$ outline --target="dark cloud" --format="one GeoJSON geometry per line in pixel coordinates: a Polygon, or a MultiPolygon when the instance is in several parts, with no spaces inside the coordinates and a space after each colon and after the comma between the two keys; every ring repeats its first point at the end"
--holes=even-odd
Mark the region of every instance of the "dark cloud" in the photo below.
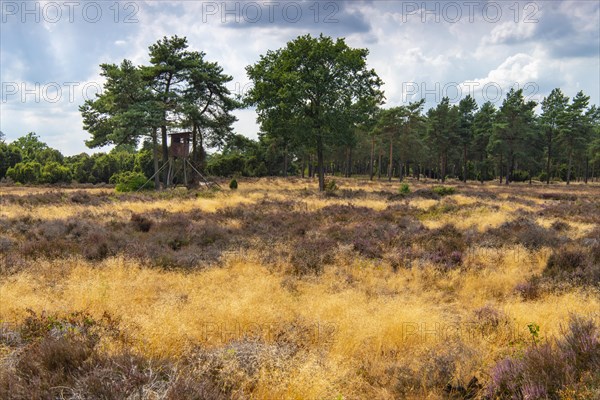
{"type": "MultiPolygon", "coordinates": [[[[564,2],[545,2],[537,3],[540,9],[535,15],[534,29],[531,34],[524,36],[517,33],[507,35],[494,44],[515,45],[526,43],[540,43],[547,49],[552,57],[559,58],[588,57],[600,57],[600,26],[598,22],[600,3],[596,3],[595,7],[590,7],[593,3],[589,2],[583,4],[589,7],[586,13],[569,12],[564,11],[564,2]]],[[[578,3],[574,2],[572,7],[576,7],[578,3]]]]}
{"type": "Polygon", "coordinates": [[[307,32],[320,32],[341,35],[348,35],[356,33],[368,33],[371,29],[371,25],[356,9],[356,5],[365,3],[357,1],[353,2],[343,1],[303,1],[259,2],[243,2],[235,1],[207,4],[203,6],[203,19],[208,20],[218,18],[229,28],[236,29],[274,28],[279,29],[290,29],[307,32]]]}

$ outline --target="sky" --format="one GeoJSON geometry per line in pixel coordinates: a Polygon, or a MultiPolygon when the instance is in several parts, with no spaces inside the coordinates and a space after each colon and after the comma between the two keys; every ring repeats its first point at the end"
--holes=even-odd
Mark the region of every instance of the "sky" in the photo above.
{"type": "MultiPolygon", "coordinates": [[[[254,63],[270,49],[278,49],[298,36],[308,34],[344,37],[350,47],[369,49],[368,63],[383,80],[387,108],[426,98],[426,109],[433,106],[447,95],[454,104],[469,93],[481,104],[488,99],[499,107],[510,87],[522,88],[527,99],[541,101],[556,86],[571,98],[580,90],[591,97],[591,104],[600,104],[600,0],[527,1],[385,1],[363,0],[333,1],[298,0],[236,1],[18,1],[0,0],[0,129],[9,141],[35,131],[45,143],[67,155],[104,150],[87,148],[84,142],[90,135],[84,130],[78,106],[101,91],[103,82],[99,74],[101,63],[118,63],[129,58],[136,65],[148,64],[148,47],[164,36],[187,36],[190,49],[206,52],[206,60],[218,62],[233,79],[229,87],[233,94],[243,94],[250,84],[244,68],[254,63]]],[[[235,132],[255,139],[259,130],[254,109],[236,110],[235,132]]]]}

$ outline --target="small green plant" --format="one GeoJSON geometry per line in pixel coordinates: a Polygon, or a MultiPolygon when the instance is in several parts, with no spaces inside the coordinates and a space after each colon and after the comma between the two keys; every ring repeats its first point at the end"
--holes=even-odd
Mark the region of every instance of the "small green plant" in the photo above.
{"type": "Polygon", "coordinates": [[[540,326],[534,322],[531,323],[527,325],[527,326],[532,338],[532,342],[537,345],[541,340],[541,338],[539,335],[540,330],[540,326]]]}
{"type": "Polygon", "coordinates": [[[403,183],[400,187],[399,189],[399,193],[402,195],[406,195],[411,193],[410,187],[407,183],[403,183]]]}
{"type": "Polygon", "coordinates": [[[120,172],[122,173],[114,174],[110,179],[110,183],[116,184],[115,188],[117,192],[131,192],[136,191],[142,189],[149,189],[153,186],[151,182],[147,183],[147,179],[145,175],[139,172],[120,172]]]}
{"type": "Polygon", "coordinates": [[[442,186],[437,186],[432,189],[432,191],[440,196],[452,195],[456,193],[456,191],[454,187],[442,186]]]}
{"type": "Polygon", "coordinates": [[[234,178],[230,181],[229,186],[229,188],[232,190],[236,190],[238,187],[238,183],[236,179],[234,178]]]}
{"type": "Polygon", "coordinates": [[[332,179],[325,182],[325,191],[328,192],[334,192],[338,190],[338,187],[336,181],[333,179],[332,179]]]}

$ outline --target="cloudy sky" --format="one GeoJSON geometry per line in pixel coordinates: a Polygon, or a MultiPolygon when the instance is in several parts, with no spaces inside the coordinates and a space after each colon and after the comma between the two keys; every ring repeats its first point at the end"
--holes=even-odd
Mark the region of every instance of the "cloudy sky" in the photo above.
{"type": "MultiPolygon", "coordinates": [[[[388,106],[394,106],[425,97],[429,108],[446,95],[456,102],[470,92],[481,103],[488,99],[499,106],[509,87],[522,87],[527,97],[539,101],[556,86],[572,97],[580,90],[591,96],[591,103],[600,104],[600,2],[595,0],[561,1],[316,1],[130,1],[19,1],[1,0],[0,79],[1,83],[0,128],[10,141],[31,131],[36,132],[48,144],[68,155],[90,150],[83,143],[89,136],[83,129],[78,106],[101,89],[102,81],[98,75],[100,63],[118,63],[126,57],[137,64],[148,64],[147,47],[165,35],[187,36],[191,49],[205,51],[207,60],[219,62],[234,79],[230,86],[231,92],[242,93],[248,84],[245,69],[269,49],[277,49],[293,38],[307,33],[343,37],[351,47],[367,47],[370,51],[368,61],[383,80],[388,106]]],[[[253,109],[237,111],[236,132],[255,138],[258,130],[253,109]]]]}

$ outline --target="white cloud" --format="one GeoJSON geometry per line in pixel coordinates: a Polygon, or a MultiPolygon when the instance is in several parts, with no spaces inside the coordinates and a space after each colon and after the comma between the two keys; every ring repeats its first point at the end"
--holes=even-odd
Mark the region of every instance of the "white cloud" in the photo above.
{"type": "Polygon", "coordinates": [[[500,24],[494,27],[490,33],[490,34],[483,38],[483,44],[508,44],[523,41],[532,37],[535,31],[535,24],[531,23],[517,23],[509,21],[500,24]]]}
{"type": "MultiPolygon", "coordinates": [[[[344,36],[351,47],[369,47],[368,65],[376,70],[385,83],[384,88],[389,105],[396,105],[406,101],[406,84],[415,83],[427,91],[450,82],[475,83],[481,86],[493,83],[505,89],[515,85],[536,82],[541,96],[558,85],[572,97],[580,87],[592,96],[592,102],[598,104],[600,100],[599,78],[597,72],[600,67],[598,59],[577,57],[566,51],[552,51],[556,41],[546,39],[558,34],[565,43],[580,43],[586,38],[600,46],[597,2],[540,2],[539,24],[514,24],[510,9],[505,12],[506,18],[496,24],[485,21],[477,10],[475,21],[469,21],[466,14],[457,23],[422,22],[418,15],[403,20],[400,2],[372,2],[358,1],[345,4],[337,17],[341,19],[339,24],[299,25],[280,23],[256,24],[234,28],[221,22],[220,17],[203,21],[203,1],[169,2],[138,2],[137,24],[77,24],[57,25],[35,37],[14,34],[10,23],[3,27],[2,58],[2,81],[27,82],[75,81],[101,83],[98,64],[106,62],[118,63],[125,57],[138,64],[148,64],[148,47],[164,36],[177,35],[187,37],[191,49],[204,51],[208,61],[217,61],[234,79],[230,86],[233,91],[248,83],[244,67],[257,61],[267,50],[280,48],[296,36],[322,29],[326,34],[344,36]],[[370,30],[366,32],[361,23],[368,24],[370,30]]],[[[36,131],[50,144],[69,154],[86,151],[83,141],[89,136],[82,129],[81,117],[77,109],[83,100],[80,95],[75,101],[40,104],[2,103],[1,130],[14,138],[29,131],[36,131]]],[[[235,125],[236,132],[255,137],[258,130],[253,110],[236,111],[239,120],[235,125]]],[[[590,49],[582,49],[572,54],[583,54],[590,49]]],[[[504,7],[512,6],[514,2],[508,2],[504,7]]]]}

